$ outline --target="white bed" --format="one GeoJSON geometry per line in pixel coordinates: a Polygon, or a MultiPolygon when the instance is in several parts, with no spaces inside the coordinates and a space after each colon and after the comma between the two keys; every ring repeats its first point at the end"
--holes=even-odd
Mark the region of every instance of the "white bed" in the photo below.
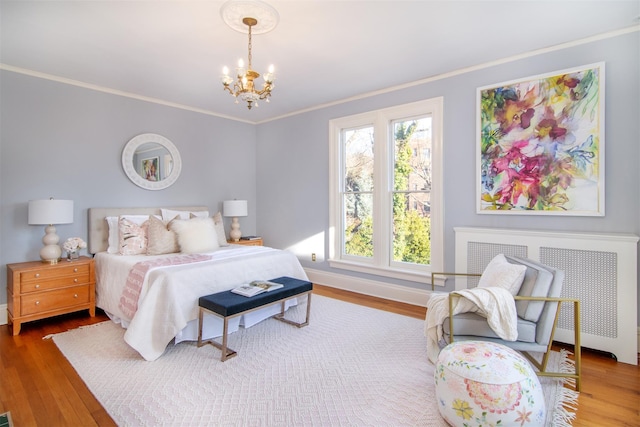
{"type": "MultiPolygon", "coordinates": [[[[151,361],[161,356],[169,343],[197,339],[198,297],[229,289],[256,279],[269,279],[286,276],[307,280],[307,276],[295,255],[289,252],[261,246],[229,245],[208,253],[210,260],[202,260],[194,263],[151,268],[145,276],[140,293],[137,310],[132,316],[119,304],[130,271],[136,263],[170,257],[179,257],[179,254],[155,255],[123,255],[107,253],[108,235],[107,216],[134,215],[158,215],[160,208],[91,208],[89,212],[89,251],[95,255],[96,267],[96,305],[105,311],[111,319],[126,328],[125,341],[145,359],[151,361]]],[[[232,332],[240,326],[249,327],[277,313],[280,307],[276,305],[252,312],[236,319],[229,327],[232,332]]],[[[206,316],[203,326],[203,339],[222,336],[222,322],[217,316],[206,316]]],[[[203,212],[207,207],[182,207],[170,209],[203,212]]],[[[295,305],[297,301],[293,298],[287,306],[295,305]]]]}

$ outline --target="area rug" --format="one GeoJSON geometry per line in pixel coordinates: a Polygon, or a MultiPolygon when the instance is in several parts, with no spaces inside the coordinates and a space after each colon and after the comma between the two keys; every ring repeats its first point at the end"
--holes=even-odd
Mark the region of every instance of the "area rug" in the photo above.
{"type": "MultiPolygon", "coordinates": [[[[145,361],[123,341],[124,329],[110,321],[54,335],[53,340],[116,423],[122,426],[385,426],[447,426],[438,413],[435,399],[434,366],[428,362],[422,320],[357,305],[325,297],[313,295],[309,326],[299,329],[274,319],[268,319],[248,329],[241,329],[229,337],[229,346],[239,352],[237,357],[221,362],[219,350],[210,345],[199,348],[193,343],[170,344],[164,354],[154,362],[145,361]]],[[[545,378],[543,384],[548,411],[547,425],[568,425],[574,415],[570,406],[576,399],[559,379],[545,378]]],[[[555,368],[566,362],[566,355],[554,352],[550,362],[555,368]]],[[[305,303],[288,314],[300,319],[304,317],[305,303]]]]}

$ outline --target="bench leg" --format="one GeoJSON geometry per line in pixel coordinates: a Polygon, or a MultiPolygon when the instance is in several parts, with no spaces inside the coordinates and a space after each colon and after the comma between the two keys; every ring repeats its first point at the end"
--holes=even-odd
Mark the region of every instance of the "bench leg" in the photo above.
{"type": "Polygon", "coordinates": [[[285,304],[284,300],[281,304],[281,312],[273,317],[281,321],[295,326],[299,328],[309,325],[310,310],[311,304],[311,297],[312,293],[308,292],[307,297],[306,318],[304,322],[297,322],[284,318],[285,304]]]}
{"type": "Polygon", "coordinates": [[[198,348],[202,346],[203,345],[202,340],[203,319],[203,309],[201,306],[199,309],[199,314],[198,333],[198,339],[197,346],[198,348]]]}
{"type": "Polygon", "coordinates": [[[224,361],[237,355],[237,352],[232,349],[228,348],[227,344],[228,336],[228,317],[223,318],[223,327],[222,344],[221,344],[213,339],[202,340],[203,316],[204,310],[200,306],[199,313],[198,340],[197,347],[200,347],[206,344],[210,344],[217,348],[221,350],[221,361],[224,361]]]}
{"type": "Polygon", "coordinates": [[[222,354],[221,357],[221,361],[224,361],[228,359],[237,355],[237,352],[227,347],[228,337],[228,317],[225,317],[224,320],[223,333],[222,342],[222,346],[218,347],[214,341],[215,346],[221,349],[222,354]]]}

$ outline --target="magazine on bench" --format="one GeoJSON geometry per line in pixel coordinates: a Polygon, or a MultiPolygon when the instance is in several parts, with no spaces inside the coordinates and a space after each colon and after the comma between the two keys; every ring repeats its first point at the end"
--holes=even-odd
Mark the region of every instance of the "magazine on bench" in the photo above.
{"type": "Polygon", "coordinates": [[[250,297],[264,292],[268,292],[277,289],[281,288],[284,286],[281,284],[264,280],[256,280],[248,284],[242,285],[238,287],[231,290],[231,292],[248,297],[250,297]]]}

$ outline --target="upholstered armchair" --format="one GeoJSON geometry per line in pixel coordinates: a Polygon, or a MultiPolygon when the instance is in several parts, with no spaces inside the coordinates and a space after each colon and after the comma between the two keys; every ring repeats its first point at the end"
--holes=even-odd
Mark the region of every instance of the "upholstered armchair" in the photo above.
{"type": "MultiPolygon", "coordinates": [[[[478,340],[489,341],[505,345],[523,353],[527,358],[539,371],[538,376],[567,377],[575,379],[576,390],[580,390],[581,355],[580,342],[580,300],[560,297],[564,279],[564,272],[529,259],[505,256],[507,262],[512,265],[520,265],[525,267],[521,286],[514,296],[517,316],[517,341],[502,340],[489,325],[487,318],[475,312],[467,312],[456,314],[445,319],[442,325],[444,338],[447,343],[460,340],[478,340]],[[574,357],[575,365],[575,373],[556,372],[547,372],[547,364],[562,303],[573,304],[575,343],[574,357]],[[540,362],[528,353],[531,352],[544,353],[540,362]]],[[[438,273],[432,273],[432,284],[437,276],[483,276],[480,274],[438,273]]],[[[449,296],[449,313],[455,312],[453,308],[460,296],[453,291],[449,296]]]]}

